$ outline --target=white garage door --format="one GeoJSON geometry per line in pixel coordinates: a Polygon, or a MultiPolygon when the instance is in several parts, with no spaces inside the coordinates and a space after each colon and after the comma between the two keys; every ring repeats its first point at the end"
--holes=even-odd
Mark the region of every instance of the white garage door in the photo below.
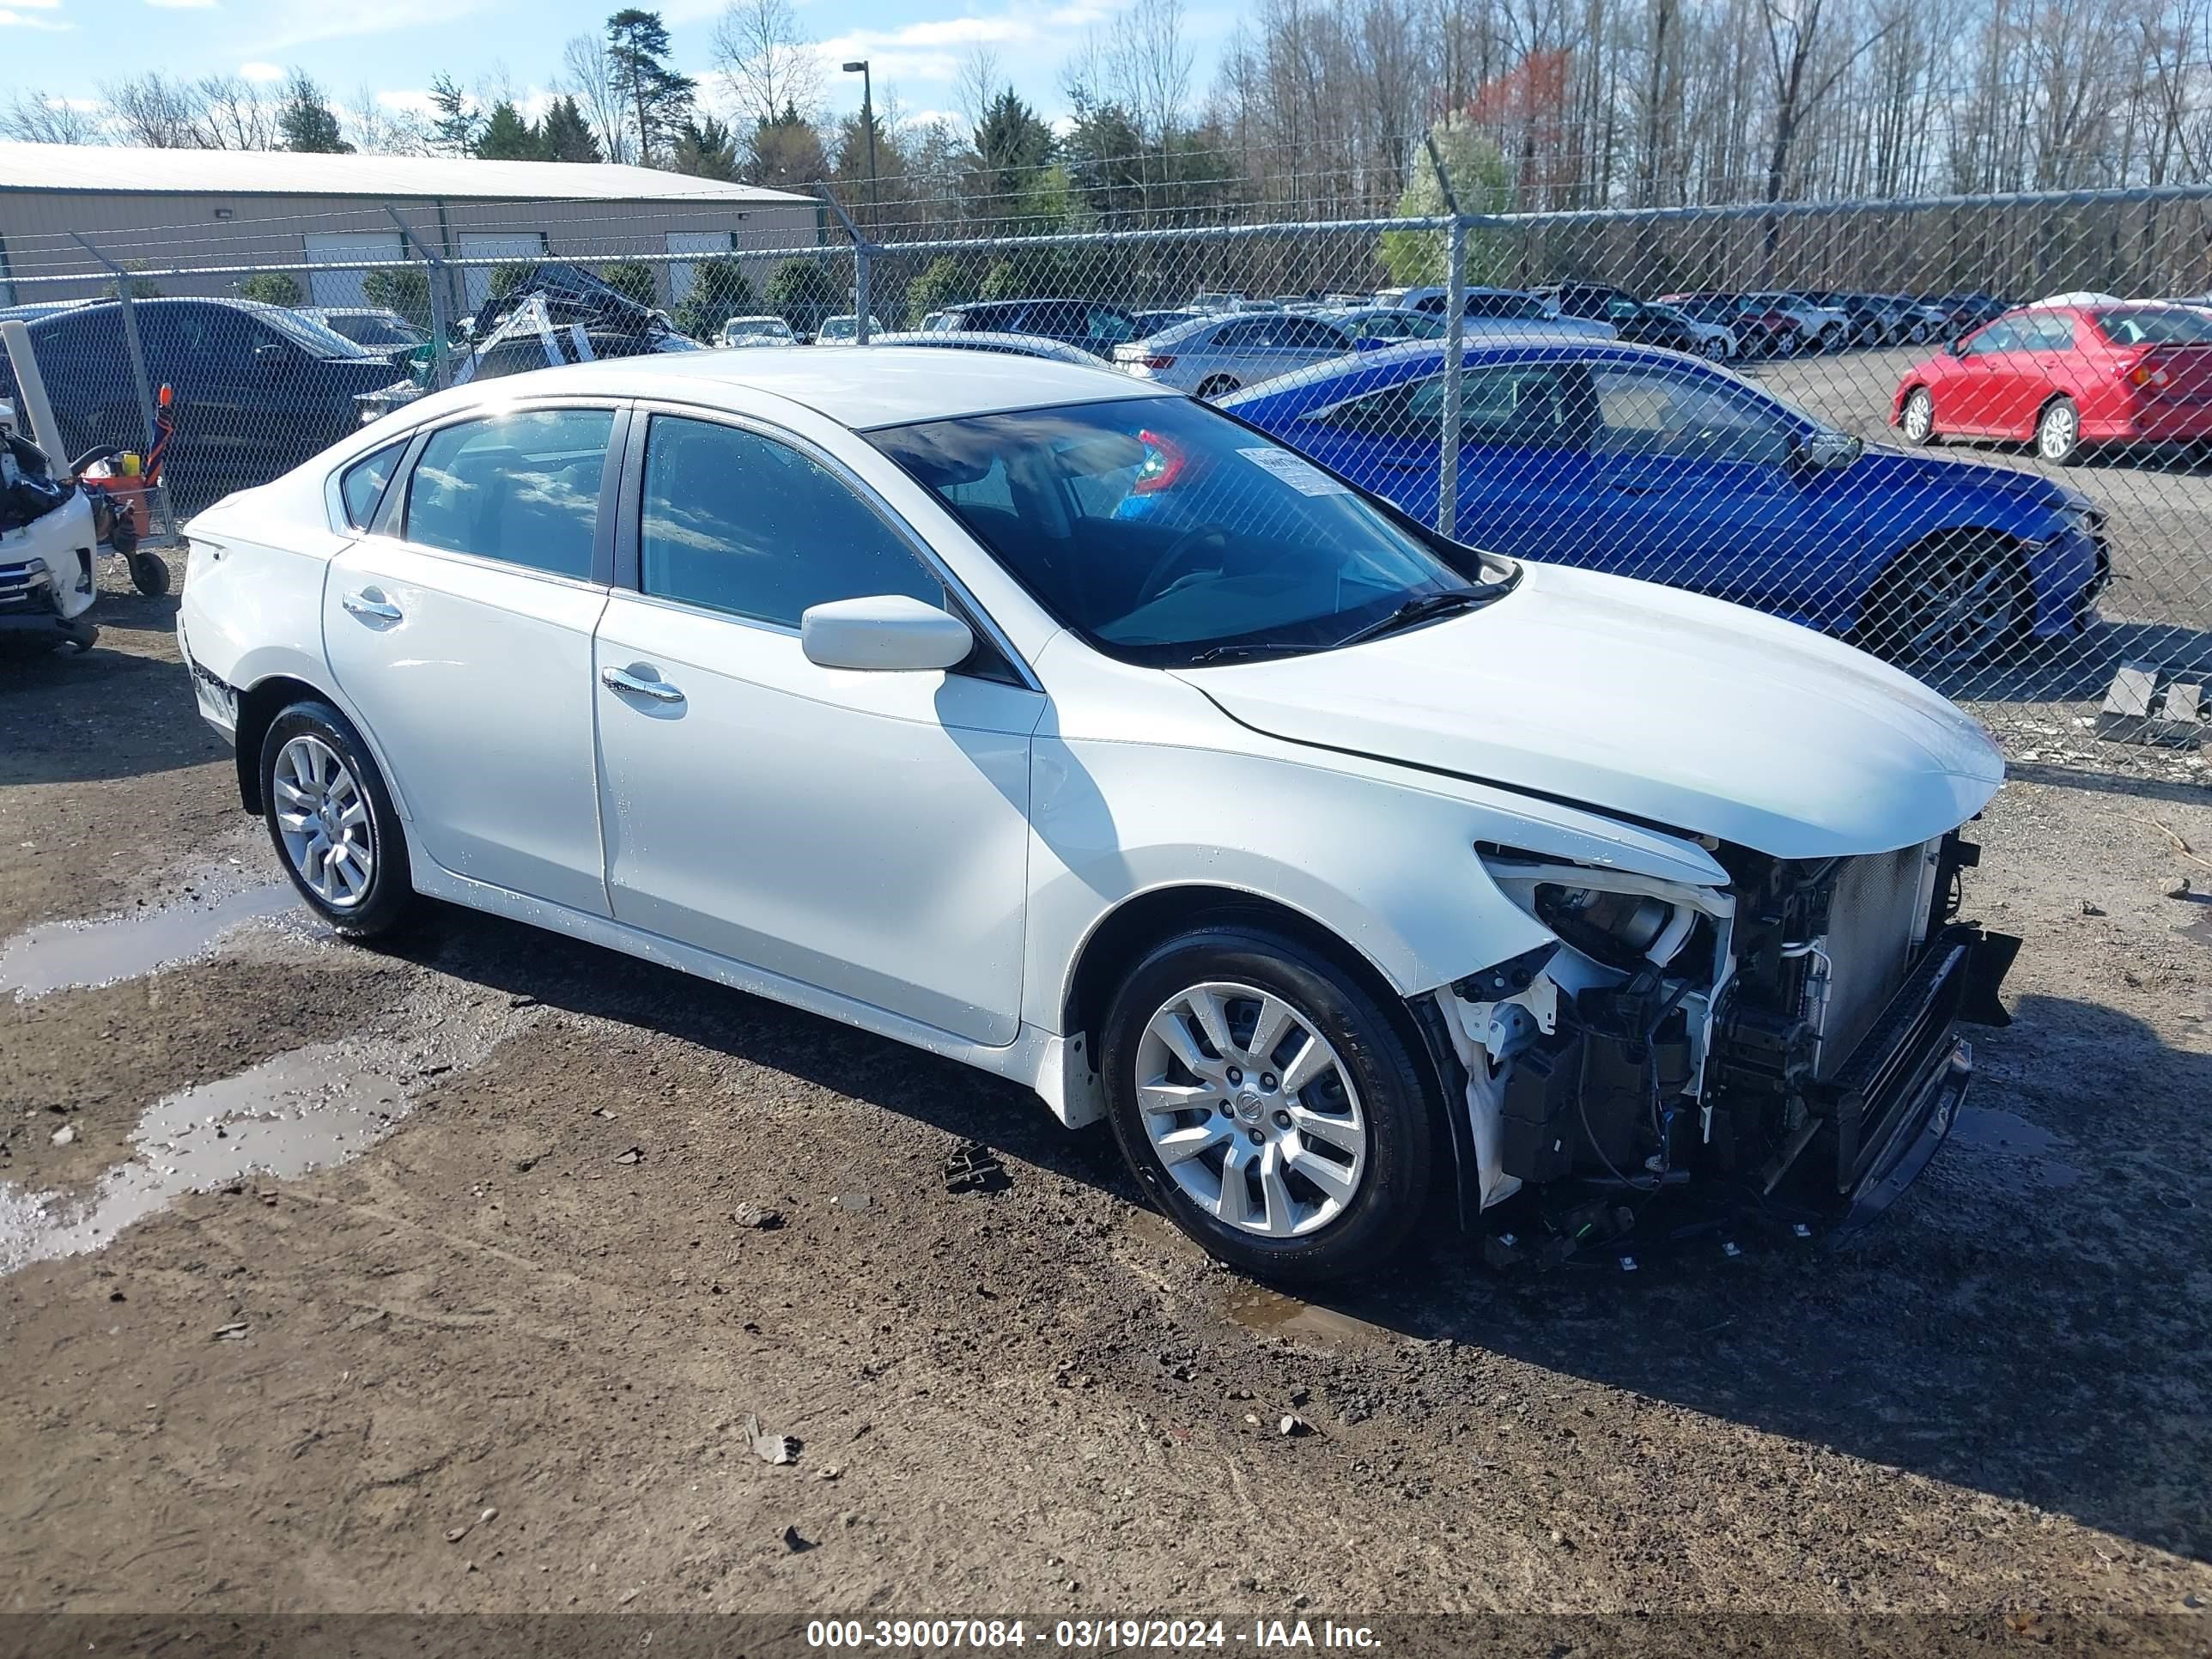
{"type": "Polygon", "coordinates": [[[396,231],[311,234],[305,236],[305,260],[311,264],[338,267],[309,272],[308,287],[313,304],[323,307],[360,307],[369,303],[363,287],[368,273],[355,263],[363,259],[386,261],[406,258],[404,240],[396,231]]]}
{"type": "MultiPolygon", "coordinates": [[[[493,259],[534,262],[544,258],[547,250],[546,237],[543,232],[525,234],[463,234],[459,239],[460,257],[470,259],[493,259]]],[[[489,296],[494,267],[487,265],[464,266],[465,307],[471,315],[482,309],[489,296]]]]}
{"type": "MultiPolygon", "coordinates": [[[[735,246],[735,238],[732,231],[667,233],[665,251],[671,254],[688,253],[708,254],[728,253],[735,246]]],[[[671,304],[680,302],[689,292],[696,281],[696,267],[689,263],[675,263],[670,265],[671,304]]]]}

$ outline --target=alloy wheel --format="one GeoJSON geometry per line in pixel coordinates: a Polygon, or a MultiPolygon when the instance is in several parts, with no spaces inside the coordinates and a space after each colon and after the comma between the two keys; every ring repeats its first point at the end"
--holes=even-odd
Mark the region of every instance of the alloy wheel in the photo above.
{"type": "Polygon", "coordinates": [[[1916,444],[1925,443],[1932,434],[1934,424],[1932,399],[1924,389],[1914,391],[1909,397],[1903,411],[1901,424],[1904,435],[1910,441],[1916,444]]]}
{"type": "Polygon", "coordinates": [[[2053,403],[2043,414],[2037,427],[2037,449],[2043,460],[2063,463],[2072,456],[2079,442],[2079,415],[2071,402],[2062,398],[2053,403]]]}
{"type": "Polygon", "coordinates": [[[1134,1057],[1136,1100],[1146,1137],[1164,1168],[1186,1196],[1226,1227],[1265,1238],[1310,1234],[1334,1220],[1356,1197],[1368,1165],[1368,1125],[1346,1066],[1308,1016],[1279,996],[1246,985],[1210,981],[1180,991],[1160,1006],[1146,1027],[1134,1057]]]}
{"type": "Polygon", "coordinates": [[[334,910],[349,910],[361,904],[369,890],[375,871],[374,838],[368,803],[358,781],[338,751],[318,736],[303,733],[287,741],[277,755],[271,778],[276,824],[287,856],[307,888],[334,910]]]}
{"type": "Polygon", "coordinates": [[[1965,667],[1984,660],[2007,642],[2018,625],[2019,599],[2009,558],[1996,549],[1978,549],[1928,559],[1907,577],[1900,594],[1895,629],[1899,659],[1921,668],[1965,667]]]}

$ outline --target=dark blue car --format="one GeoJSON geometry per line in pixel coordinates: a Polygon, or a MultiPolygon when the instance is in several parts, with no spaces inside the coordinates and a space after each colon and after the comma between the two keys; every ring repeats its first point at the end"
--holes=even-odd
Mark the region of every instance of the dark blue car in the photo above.
{"type": "MultiPolygon", "coordinates": [[[[2085,496],[2029,471],[1864,445],[1795,410],[1737,375],[1680,353],[1628,345],[1529,339],[1468,343],[1464,358],[1456,538],[1510,556],[1582,566],[1690,588],[1790,617],[1926,669],[1976,662],[2029,638],[2072,635],[2087,625],[2109,569],[2099,511],[2085,496]]],[[[1228,398],[1222,406],[1430,524],[1436,523],[1444,385],[1442,345],[1426,342],[1334,361],[1228,398]]]]}

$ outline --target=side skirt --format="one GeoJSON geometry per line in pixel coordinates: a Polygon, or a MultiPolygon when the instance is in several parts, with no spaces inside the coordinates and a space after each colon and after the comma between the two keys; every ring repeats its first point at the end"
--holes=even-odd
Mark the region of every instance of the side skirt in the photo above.
{"type": "Polygon", "coordinates": [[[722,984],[733,989],[805,1011],[1023,1084],[1036,1091],[1065,1125],[1079,1127],[1097,1115],[1080,1087],[1071,1087],[1089,1068],[1064,1037],[1024,1023],[1012,1042],[999,1048],[980,1044],[876,1006],[724,957],[624,923],[538,900],[447,871],[410,848],[414,888],[422,896],[534,926],[722,984]]]}

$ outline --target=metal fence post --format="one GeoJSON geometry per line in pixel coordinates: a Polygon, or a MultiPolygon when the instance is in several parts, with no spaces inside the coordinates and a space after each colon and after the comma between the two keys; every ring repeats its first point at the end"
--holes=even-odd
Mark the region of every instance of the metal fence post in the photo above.
{"type": "Polygon", "coordinates": [[[442,390],[452,385],[450,356],[451,300],[445,262],[431,252],[430,246],[394,209],[386,204],[384,210],[401,230],[406,245],[415,250],[423,261],[431,318],[432,375],[434,389],[442,390]]]}
{"type": "Polygon", "coordinates": [[[853,244],[854,258],[855,343],[863,347],[870,343],[870,295],[872,256],[879,250],[864,236],[854,222],[825,186],[821,186],[822,199],[836,216],[853,244]]]}
{"type": "MultiPolygon", "coordinates": [[[[158,441],[155,399],[147,372],[131,287],[131,273],[77,232],[70,235],[114,275],[124,331],[149,452],[158,441]]],[[[176,538],[176,521],[165,483],[155,489],[164,537],[173,543],[176,538]]],[[[58,465],[67,465],[70,457],[55,458],[58,465]]]]}
{"type": "Polygon", "coordinates": [[[1425,142],[1451,219],[1446,231],[1446,325],[1444,339],[1443,395],[1440,434],[1437,529],[1445,537],[1456,538],[1459,463],[1463,417],[1462,377],[1464,343],[1466,219],[1456,199],[1449,173],[1431,132],[1425,142]]]}

